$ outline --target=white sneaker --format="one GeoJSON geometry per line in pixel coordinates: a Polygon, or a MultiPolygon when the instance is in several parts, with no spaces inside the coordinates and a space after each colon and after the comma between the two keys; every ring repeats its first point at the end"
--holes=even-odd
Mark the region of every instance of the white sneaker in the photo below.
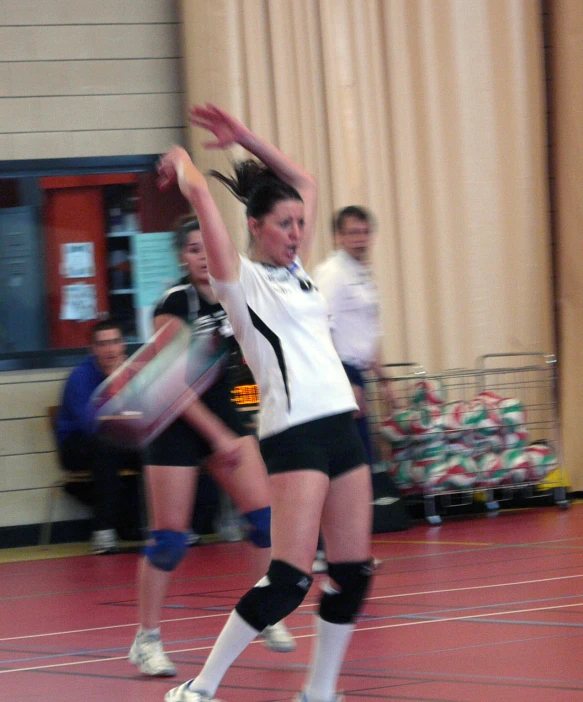
{"type": "MultiPolygon", "coordinates": [[[[342,693],[337,693],[329,702],[345,702],[345,697],[342,693]]],[[[295,702],[309,702],[309,701],[305,693],[301,693],[295,698],[295,702]]]]}
{"type": "Polygon", "coordinates": [[[191,680],[179,686],[170,690],[164,697],[164,702],[222,702],[216,698],[213,698],[203,692],[194,691],[189,689],[189,685],[194,681],[191,680]]]}
{"type": "Polygon", "coordinates": [[[266,627],[261,634],[264,641],[264,645],[269,649],[276,652],[290,652],[295,650],[296,646],[295,640],[283,622],[278,622],[276,624],[266,627]]]}
{"type": "Polygon", "coordinates": [[[315,559],[312,566],[312,573],[326,573],[328,569],[325,553],[324,551],[318,550],[316,553],[315,559]]]}
{"type": "Polygon", "coordinates": [[[231,543],[242,541],[246,538],[246,533],[237,521],[231,520],[232,521],[225,522],[218,528],[217,533],[220,540],[226,542],[233,542],[231,543]]]}
{"type": "Polygon", "coordinates": [[[96,555],[101,554],[116,553],[118,550],[118,536],[115,529],[106,529],[104,530],[96,530],[91,534],[90,549],[91,553],[96,555]]]}
{"type": "Polygon", "coordinates": [[[191,528],[186,531],[186,545],[189,547],[196,545],[200,542],[201,538],[200,534],[195,533],[191,528]]]}
{"type": "Polygon", "coordinates": [[[141,673],[148,676],[159,677],[171,677],[176,675],[176,669],[174,665],[164,652],[161,640],[159,636],[147,635],[139,631],[129,652],[129,659],[131,663],[137,666],[141,673]]]}

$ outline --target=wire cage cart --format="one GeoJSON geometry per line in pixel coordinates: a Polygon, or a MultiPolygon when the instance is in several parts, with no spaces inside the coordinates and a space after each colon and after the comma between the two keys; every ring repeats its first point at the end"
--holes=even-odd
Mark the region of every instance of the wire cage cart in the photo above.
{"type": "Polygon", "coordinates": [[[478,358],[474,368],[449,370],[429,375],[419,364],[389,364],[394,378],[392,385],[395,405],[389,417],[379,384],[371,379],[366,387],[371,409],[369,417],[379,461],[385,463],[402,493],[411,499],[423,501],[425,517],[432,524],[441,524],[437,503],[446,508],[480,500],[490,512],[497,513],[501,501],[512,499],[517,493],[526,498],[551,497],[559,507],[567,509],[566,478],[560,457],[559,421],[557,407],[557,364],[554,356],[541,353],[486,354],[478,358]]]}

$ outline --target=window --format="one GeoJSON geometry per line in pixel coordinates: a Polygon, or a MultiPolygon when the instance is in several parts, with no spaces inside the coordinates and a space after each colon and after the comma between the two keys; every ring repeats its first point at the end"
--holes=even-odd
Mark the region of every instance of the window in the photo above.
{"type": "Polygon", "coordinates": [[[175,219],[189,209],[177,188],[162,193],[156,188],[155,156],[122,158],[0,163],[0,370],[3,361],[34,356],[40,365],[52,365],[50,359],[56,350],[73,350],[88,346],[90,330],[97,318],[112,316],[121,321],[128,341],[141,342],[149,334],[151,309],[157,297],[177,276],[178,269],[170,235],[175,219]]]}

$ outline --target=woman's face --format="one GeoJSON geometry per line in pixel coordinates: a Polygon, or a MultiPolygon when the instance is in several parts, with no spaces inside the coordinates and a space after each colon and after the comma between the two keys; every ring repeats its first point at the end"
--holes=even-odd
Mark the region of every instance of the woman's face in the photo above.
{"type": "Polygon", "coordinates": [[[193,230],[189,232],[187,241],[181,252],[181,261],[186,267],[192,283],[195,285],[209,284],[209,274],[206,253],[202,237],[200,230],[193,230]]]}
{"type": "Polygon", "coordinates": [[[263,262],[277,266],[290,267],[294,261],[304,236],[304,203],[299,200],[280,200],[270,212],[259,219],[249,218],[249,229],[253,239],[257,258],[263,262]]]}

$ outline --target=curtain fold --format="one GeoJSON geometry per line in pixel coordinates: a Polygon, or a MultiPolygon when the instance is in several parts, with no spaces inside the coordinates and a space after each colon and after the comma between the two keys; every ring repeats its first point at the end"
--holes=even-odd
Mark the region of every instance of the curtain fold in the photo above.
{"type": "MultiPolygon", "coordinates": [[[[477,356],[489,352],[553,351],[550,251],[547,216],[545,114],[540,5],[538,0],[268,0],[182,0],[187,102],[214,101],[235,113],[316,175],[320,186],[319,235],[310,268],[332,249],[329,221],[335,208],[360,203],[374,211],[378,224],[372,260],[381,295],[386,361],[418,361],[430,371],[473,365],[477,356]]],[[[211,186],[240,247],[245,247],[247,238],[241,208],[216,186],[211,186]]],[[[226,156],[201,149],[202,134],[193,129],[190,136],[194,157],[202,168],[229,168],[226,156]]]]}

